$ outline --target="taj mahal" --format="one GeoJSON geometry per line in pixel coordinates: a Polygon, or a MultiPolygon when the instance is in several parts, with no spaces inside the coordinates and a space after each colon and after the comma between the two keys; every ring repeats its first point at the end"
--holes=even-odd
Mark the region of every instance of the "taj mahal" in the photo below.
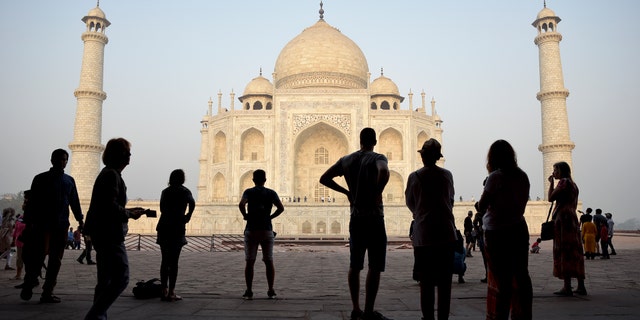
{"type": "MultiPolygon", "coordinates": [[[[375,150],[389,159],[390,179],[383,193],[388,236],[406,237],[412,217],[405,205],[404,188],[409,174],[422,166],[417,150],[429,137],[443,142],[443,120],[437,114],[435,98],[426,98],[424,91],[415,99],[411,91],[403,97],[394,81],[385,75],[382,69],[374,74],[370,71],[365,54],[354,41],[324,20],[324,11],[321,3],[318,19],[288,42],[280,52],[273,67],[273,72],[268,78],[260,69],[237,98],[232,91],[228,100],[218,91],[217,100],[208,100],[208,111],[200,120],[201,141],[196,211],[186,229],[189,235],[241,234],[245,226],[237,205],[244,190],[253,186],[252,173],[258,168],[267,172],[267,186],[277,191],[285,206],[285,213],[274,221],[274,230],[281,235],[320,238],[348,238],[349,206],[347,198],[319,184],[320,175],[342,156],[359,149],[359,131],[365,127],[373,127],[378,135],[375,150]]],[[[87,25],[83,34],[84,48],[79,88],[75,92],[77,107],[73,139],[69,146],[72,153],[70,174],[75,177],[83,206],[87,207],[93,183],[101,167],[100,156],[104,147],[101,140],[102,103],[107,97],[102,87],[105,49],[108,39],[105,32],[110,23],[98,5],[81,20],[87,25]]],[[[542,114],[542,142],[538,149],[543,153],[544,177],[550,176],[551,164],[562,160],[571,164],[571,155],[574,145],[569,136],[566,100],[569,93],[564,87],[559,49],[562,37],[556,28],[561,19],[545,6],[532,24],[537,31],[534,42],[538,47],[540,68],[540,90],[537,94],[542,114]]],[[[540,224],[546,218],[549,202],[542,200],[529,202],[525,216],[532,234],[538,233],[540,224]]],[[[156,219],[141,219],[130,222],[129,229],[131,233],[154,234],[156,219]]],[[[454,214],[459,227],[469,210],[473,210],[473,202],[455,202],[454,214]]],[[[131,201],[128,206],[140,206],[160,210],[158,201],[131,201]]],[[[444,157],[437,165],[446,166],[444,157]]]]}

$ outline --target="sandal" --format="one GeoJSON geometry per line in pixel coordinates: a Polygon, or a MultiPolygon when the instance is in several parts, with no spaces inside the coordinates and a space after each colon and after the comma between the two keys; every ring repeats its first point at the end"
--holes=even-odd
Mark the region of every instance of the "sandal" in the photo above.
{"type": "Polygon", "coordinates": [[[170,301],[168,295],[168,289],[169,288],[165,287],[162,289],[161,298],[160,296],[161,301],[170,301]]]}
{"type": "Polygon", "coordinates": [[[555,295],[566,296],[573,296],[573,292],[570,290],[565,289],[567,288],[562,288],[562,289],[556,292],[554,292],[555,295]]]}
{"type": "Polygon", "coordinates": [[[174,294],[168,297],[168,301],[179,301],[183,299],[181,296],[174,294]]]}
{"type": "Polygon", "coordinates": [[[581,295],[586,296],[587,294],[586,288],[579,288],[576,290],[572,292],[579,295],[581,295]]]}

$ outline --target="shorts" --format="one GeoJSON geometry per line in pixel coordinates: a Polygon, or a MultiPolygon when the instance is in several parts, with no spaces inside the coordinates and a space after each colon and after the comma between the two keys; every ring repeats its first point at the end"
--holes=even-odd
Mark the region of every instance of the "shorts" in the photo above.
{"type": "Polygon", "coordinates": [[[354,270],[362,270],[364,266],[365,253],[368,253],[368,257],[369,269],[381,272],[385,271],[387,244],[387,239],[385,225],[383,216],[376,216],[354,217],[352,216],[349,224],[350,240],[350,268],[354,270]]]}
{"type": "Polygon", "coordinates": [[[263,261],[273,261],[274,231],[262,230],[258,231],[245,231],[244,234],[245,260],[249,261],[256,260],[257,256],[258,246],[262,248],[263,257],[263,261]]]}
{"type": "Polygon", "coordinates": [[[414,256],[413,279],[427,285],[435,286],[440,285],[444,282],[451,282],[451,278],[453,274],[455,248],[453,243],[451,244],[445,244],[434,246],[426,246],[414,247],[414,256]]]}
{"type": "Polygon", "coordinates": [[[466,244],[469,244],[474,242],[474,237],[471,232],[465,232],[465,238],[466,244]]]}

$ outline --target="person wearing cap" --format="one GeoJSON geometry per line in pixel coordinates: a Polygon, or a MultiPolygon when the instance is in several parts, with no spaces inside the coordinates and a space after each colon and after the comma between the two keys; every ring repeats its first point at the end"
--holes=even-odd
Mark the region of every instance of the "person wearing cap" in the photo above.
{"type": "Polygon", "coordinates": [[[482,195],[476,206],[479,212],[484,212],[483,223],[488,274],[487,303],[487,319],[508,319],[511,312],[511,319],[532,319],[532,306],[533,292],[531,279],[528,270],[529,244],[529,233],[524,214],[529,197],[530,183],[527,174],[518,167],[515,150],[506,140],[497,140],[490,146],[487,156],[486,167],[489,174],[486,179],[482,195]]]}
{"type": "Polygon", "coordinates": [[[321,176],[320,183],[331,189],[346,195],[350,203],[350,220],[349,224],[350,244],[350,265],[348,275],[348,281],[352,305],[351,319],[388,319],[379,312],[374,311],[374,307],[380,280],[380,274],[384,271],[386,262],[387,239],[383,211],[382,193],[389,179],[388,161],[386,157],[373,151],[374,147],[377,143],[375,130],[371,128],[363,128],[360,133],[360,150],[352,153],[341,158],[321,176]],[[364,267],[365,252],[368,252],[369,261],[366,282],[365,307],[363,312],[359,304],[360,272],[364,267]],[[335,182],[334,177],[343,176],[349,189],[346,189],[335,182]]]}
{"type": "Polygon", "coordinates": [[[424,319],[434,319],[435,287],[438,287],[438,319],[448,319],[450,307],[451,293],[451,280],[453,273],[453,264],[456,240],[458,240],[452,209],[455,195],[453,179],[451,172],[435,164],[442,156],[440,143],[432,138],[425,142],[419,152],[424,166],[409,175],[405,192],[406,205],[412,213],[414,221],[414,228],[412,242],[414,249],[414,278],[420,282],[420,303],[424,319]]]}

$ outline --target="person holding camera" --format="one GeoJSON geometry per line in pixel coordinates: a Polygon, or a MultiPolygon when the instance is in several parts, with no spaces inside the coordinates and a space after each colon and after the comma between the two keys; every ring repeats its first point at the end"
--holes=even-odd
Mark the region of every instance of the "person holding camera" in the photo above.
{"type": "Polygon", "coordinates": [[[97,271],[97,282],[92,306],[84,319],[106,319],[108,309],[129,284],[129,268],[127,252],[124,244],[125,236],[128,230],[128,222],[129,218],[138,219],[146,210],[142,208],[125,209],[127,198],[126,193],[127,189],[121,174],[123,170],[130,162],[130,142],[123,138],[115,138],[108,141],[102,156],[105,166],[99,174],[94,183],[90,204],[84,228],[84,234],[90,236],[96,253],[97,271]]]}
{"type": "Polygon", "coordinates": [[[175,294],[175,288],[178,271],[178,262],[182,247],[187,244],[186,237],[186,230],[185,226],[190,220],[195,208],[195,201],[190,190],[183,185],[185,181],[185,172],[181,169],[176,169],[171,172],[169,180],[169,186],[162,191],[160,201],[160,207],[161,215],[156,228],[157,234],[157,243],[160,245],[162,257],[160,271],[160,279],[163,290],[161,300],[166,301],[175,301],[182,300],[181,296],[175,294]]]}

